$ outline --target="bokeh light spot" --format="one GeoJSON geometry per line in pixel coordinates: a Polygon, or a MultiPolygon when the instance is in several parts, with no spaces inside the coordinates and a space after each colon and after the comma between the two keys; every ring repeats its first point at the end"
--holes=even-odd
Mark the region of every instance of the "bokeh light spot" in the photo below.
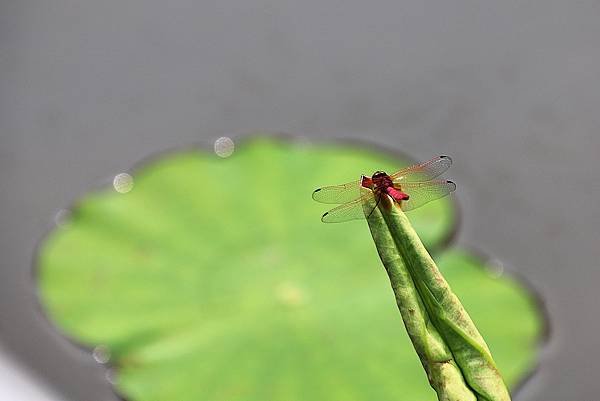
{"type": "Polygon", "coordinates": [[[232,155],[235,149],[235,145],[232,139],[228,137],[220,137],[215,141],[214,146],[214,151],[219,157],[226,158],[232,155]]]}
{"type": "Polygon", "coordinates": [[[120,173],[114,177],[113,182],[113,186],[116,191],[120,193],[127,193],[131,191],[134,183],[133,178],[130,174],[126,173],[120,173]]]}
{"type": "Polygon", "coordinates": [[[69,221],[71,216],[71,212],[67,209],[61,209],[55,214],[54,218],[54,222],[57,226],[61,227],[66,225],[69,221]]]}
{"type": "Polygon", "coordinates": [[[98,345],[93,349],[93,353],[92,354],[95,361],[101,364],[106,364],[110,359],[110,351],[106,345],[98,345]]]}

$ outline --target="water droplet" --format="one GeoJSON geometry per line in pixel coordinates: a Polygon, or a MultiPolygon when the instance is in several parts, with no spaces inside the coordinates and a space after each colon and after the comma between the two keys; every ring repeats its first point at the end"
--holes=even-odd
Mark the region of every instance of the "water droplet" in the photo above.
{"type": "Polygon", "coordinates": [[[497,259],[494,259],[489,261],[487,265],[490,276],[494,278],[499,278],[503,275],[505,270],[504,265],[501,261],[497,259]]]}
{"type": "Polygon", "coordinates": [[[99,345],[94,348],[94,349],[92,354],[94,359],[99,363],[102,364],[106,364],[110,359],[110,351],[108,347],[104,345],[99,345]]]}
{"type": "Polygon", "coordinates": [[[130,174],[126,173],[120,173],[114,177],[113,182],[113,186],[116,191],[120,193],[127,193],[131,191],[133,187],[134,181],[133,183],[133,178],[130,174]]]}
{"type": "Polygon", "coordinates": [[[233,140],[228,137],[220,137],[215,141],[214,146],[214,151],[219,157],[226,158],[232,155],[234,151],[235,146],[233,140]]]}
{"type": "Polygon", "coordinates": [[[71,216],[71,212],[67,209],[61,209],[55,214],[54,218],[54,222],[58,227],[63,226],[67,224],[68,223],[71,216]]]}

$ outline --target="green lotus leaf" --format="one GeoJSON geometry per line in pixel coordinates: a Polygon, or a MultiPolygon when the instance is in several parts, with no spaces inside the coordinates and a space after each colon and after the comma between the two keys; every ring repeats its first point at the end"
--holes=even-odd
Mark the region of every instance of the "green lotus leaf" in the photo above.
{"type": "MultiPolygon", "coordinates": [[[[325,209],[309,197],[314,188],[327,184],[343,183],[380,169],[391,171],[408,163],[404,160],[360,145],[313,145],[269,138],[257,138],[239,143],[233,156],[225,159],[196,148],[155,158],[131,173],[134,178],[133,190],[123,194],[107,188],[88,194],[73,205],[70,218],[51,233],[39,250],[37,271],[40,300],[51,321],[71,340],[92,347],[101,345],[110,351],[110,363],[116,370],[116,389],[130,401],[341,400],[435,400],[435,395],[428,384],[398,316],[393,295],[364,221],[326,225],[318,219],[325,209]]],[[[450,251],[439,256],[440,268],[484,335],[509,386],[514,386],[533,366],[543,321],[528,291],[509,276],[495,277],[475,258],[462,251],[450,251]]],[[[409,218],[428,247],[437,249],[452,231],[456,220],[452,200],[448,197],[411,212],[409,218]]]]}

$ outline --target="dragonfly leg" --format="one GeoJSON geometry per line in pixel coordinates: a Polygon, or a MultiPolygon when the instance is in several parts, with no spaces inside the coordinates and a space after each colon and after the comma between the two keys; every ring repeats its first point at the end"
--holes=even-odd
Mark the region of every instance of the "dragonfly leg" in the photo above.
{"type": "Polygon", "coordinates": [[[368,220],[372,214],[376,208],[377,208],[380,201],[383,195],[379,195],[379,196],[376,203],[374,207],[371,211],[367,217],[368,220]]]}

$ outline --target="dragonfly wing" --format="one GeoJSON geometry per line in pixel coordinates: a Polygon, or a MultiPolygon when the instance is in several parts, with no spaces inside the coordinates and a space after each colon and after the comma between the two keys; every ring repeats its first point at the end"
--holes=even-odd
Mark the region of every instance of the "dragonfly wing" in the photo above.
{"type": "Polygon", "coordinates": [[[312,194],[312,198],[316,201],[328,204],[340,204],[350,202],[358,199],[361,195],[361,188],[360,181],[354,181],[344,184],[324,187],[316,189],[312,194]]]}
{"type": "Polygon", "coordinates": [[[403,183],[399,189],[409,194],[409,199],[406,201],[401,201],[401,209],[404,211],[412,210],[429,202],[445,196],[452,192],[456,189],[456,185],[453,181],[439,180],[435,180],[431,181],[414,183],[403,183]]]}
{"type": "Polygon", "coordinates": [[[405,182],[417,182],[428,181],[441,175],[452,165],[452,159],[448,156],[444,156],[442,155],[422,163],[405,168],[395,173],[390,176],[394,182],[404,183],[405,182]]]}
{"type": "Polygon", "coordinates": [[[363,201],[370,201],[374,195],[370,192],[352,201],[333,208],[324,214],[321,219],[323,223],[334,223],[343,222],[351,220],[365,219],[365,214],[363,208],[363,201]]]}

